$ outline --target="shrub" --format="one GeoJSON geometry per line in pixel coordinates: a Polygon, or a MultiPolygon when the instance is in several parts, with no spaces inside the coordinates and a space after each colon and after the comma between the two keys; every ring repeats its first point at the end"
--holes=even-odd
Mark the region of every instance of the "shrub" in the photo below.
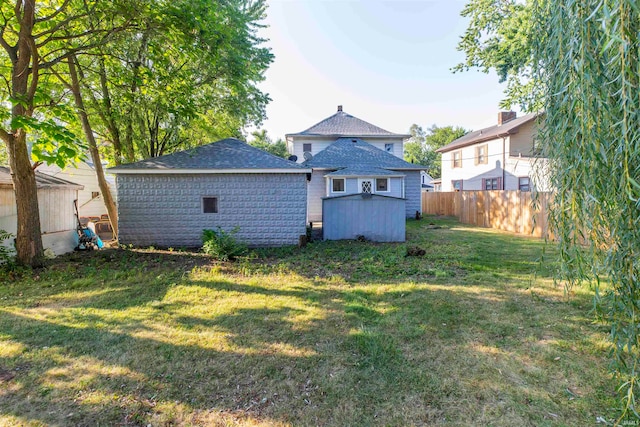
{"type": "Polygon", "coordinates": [[[5,245],[5,241],[13,238],[12,234],[7,232],[4,230],[0,229],[0,265],[5,264],[9,264],[12,262],[15,255],[15,250],[13,245],[7,246],[5,245]]]}
{"type": "Polygon", "coordinates": [[[236,227],[229,232],[226,232],[219,227],[216,230],[204,229],[202,234],[203,246],[203,252],[211,256],[215,259],[223,261],[233,260],[239,256],[244,255],[248,250],[247,245],[238,241],[234,236],[239,231],[239,227],[236,227]]]}

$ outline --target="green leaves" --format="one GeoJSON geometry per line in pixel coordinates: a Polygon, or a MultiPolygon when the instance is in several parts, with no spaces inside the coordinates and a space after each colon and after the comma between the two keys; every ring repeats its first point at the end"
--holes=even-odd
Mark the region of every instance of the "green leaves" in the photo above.
{"type": "Polygon", "coordinates": [[[413,124],[410,129],[411,138],[404,144],[404,157],[407,162],[423,165],[428,167],[428,173],[434,178],[439,178],[441,174],[441,155],[435,151],[467,133],[466,130],[460,127],[448,126],[440,127],[433,125],[425,132],[420,126],[413,124]]]}
{"type": "Polygon", "coordinates": [[[76,163],[83,158],[82,150],[86,148],[74,133],[55,119],[48,119],[40,120],[34,117],[20,116],[16,116],[11,121],[10,127],[15,130],[22,129],[30,135],[32,146],[31,154],[33,162],[45,162],[48,164],[55,164],[63,169],[69,162],[76,163]]]}
{"type": "Polygon", "coordinates": [[[640,389],[637,382],[637,367],[640,360],[640,336],[638,326],[640,322],[640,262],[640,210],[638,204],[640,192],[640,96],[638,89],[640,82],[640,15],[636,2],[631,0],[538,1],[533,2],[535,34],[545,34],[543,39],[532,39],[535,68],[533,77],[543,89],[546,118],[538,136],[545,155],[550,158],[550,178],[558,193],[550,218],[561,247],[563,277],[571,284],[584,280],[596,282],[596,307],[598,316],[611,325],[612,355],[614,370],[622,383],[621,392],[623,400],[622,417],[639,417],[635,396],[640,389]],[[599,289],[601,278],[609,279],[611,288],[599,289]]]}
{"type": "Polygon", "coordinates": [[[465,54],[465,61],[455,66],[452,71],[457,72],[477,68],[486,73],[493,69],[497,74],[500,82],[506,82],[505,98],[501,102],[501,108],[509,109],[512,105],[519,105],[526,111],[534,111],[539,103],[536,86],[531,84],[531,70],[534,64],[534,57],[531,43],[545,39],[543,34],[534,32],[533,0],[470,0],[460,14],[470,20],[468,27],[456,48],[465,54]]]}

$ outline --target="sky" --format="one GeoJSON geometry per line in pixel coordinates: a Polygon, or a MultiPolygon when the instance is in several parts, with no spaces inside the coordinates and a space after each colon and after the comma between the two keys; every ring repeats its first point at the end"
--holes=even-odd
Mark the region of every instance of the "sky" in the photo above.
{"type": "Polygon", "coordinates": [[[275,58],[259,87],[272,98],[266,110],[268,118],[261,125],[273,140],[304,130],[336,112],[338,105],[342,105],[345,112],[392,132],[406,134],[414,123],[426,128],[434,124],[441,126],[453,125],[475,130],[495,124],[504,87],[494,73],[485,74],[477,70],[454,73],[450,69],[463,60],[465,55],[455,49],[468,21],[459,15],[466,2],[461,0],[268,0],[267,18],[263,23],[269,26],[258,33],[269,40],[265,45],[271,48],[275,58]]]}

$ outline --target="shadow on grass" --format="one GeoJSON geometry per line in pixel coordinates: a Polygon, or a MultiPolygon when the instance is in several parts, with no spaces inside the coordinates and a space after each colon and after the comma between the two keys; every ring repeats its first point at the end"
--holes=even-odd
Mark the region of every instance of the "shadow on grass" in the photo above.
{"type": "Polygon", "coordinates": [[[20,291],[7,287],[0,308],[0,339],[17,347],[0,355],[0,370],[15,373],[0,393],[0,414],[11,414],[19,420],[62,425],[122,424],[126,425],[223,423],[223,414],[244,414],[269,423],[301,425],[406,425],[443,424],[540,425],[544,424],[585,425],[601,415],[608,404],[606,376],[601,367],[605,352],[592,345],[597,331],[580,307],[532,297],[524,285],[510,280],[530,271],[533,254],[541,247],[539,242],[521,242],[515,246],[508,236],[465,230],[424,230],[417,221],[408,228],[416,237],[409,243],[431,248],[425,258],[404,257],[407,246],[349,242],[324,242],[282,255],[275,254],[229,267],[249,273],[250,277],[213,275],[195,280],[186,275],[194,266],[207,265],[208,261],[182,254],[139,254],[120,251],[93,256],[72,274],[75,259],[50,269],[20,291]],[[251,279],[275,271],[290,273],[271,286],[251,279]],[[504,264],[488,267],[496,255],[503,258],[504,264]],[[231,304],[221,311],[217,304],[231,304]]]}
{"type": "MultiPolygon", "coordinates": [[[[559,388],[521,371],[516,379],[497,378],[488,372],[508,364],[506,360],[497,362],[495,353],[478,351],[478,344],[529,364],[540,365],[554,381],[566,381],[568,374],[559,366],[553,366],[554,348],[550,348],[536,361],[522,346],[528,336],[532,343],[545,339],[532,318],[536,308],[550,308],[528,301],[527,309],[513,319],[493,315],[509,309],[504,301],[486,303],[486,307],[465,310],[465,304],[473,303],[473,296],[465,297],[449,290],[416,290],[381,294],[344,291],[337,300],[333,291],[326,299],[321,292],[318,304],[333,315],[312,321],[302,332],[289,319],[300,311],[289,307],[234,310],[231,314],[207,317],[167,315],[172,332],[152,339],[138,336],[143,330],[130,325],[130,332],[120,334],[99,326],[75,327],[38,319],[25,315],[2,311],[0,334],[24,346],[23,357],[0,359],[0,364],[11,369],[24,362],[28,368],[17,371],[13,387],[0,398],[3,411],[19,418],[57,424],[90,425],[97,421],[109,423],[144,424],[153,421],[152,415],[160,403],[174,402],[190,411],[244,411],[259,418],[303,423],[317,418],[328,424],[342,423],[347,419],[356,424],[405,424],[409,422],[436,422],[447,413],[452,402],[469,400],[470,380],[489,383],[474,390],[474,399],[491,402],[497,393],[507,396],[526,413],[519,415],[532,424],[545,421],[545,412],[527,409],[534,398],[551,413],[566,413],[569,402],[559,388]],[[236,350],[222,352],[197,343],[179,346],[166,341],[172,334],[195,328],[199,331],[211,329],[224,332],[236,350]],[[88,364],[100,366],[79,387],[73,385],[82,371],[77,364],[88,364]],[[126,375],[112,376],[113,368],[125,368],[126,375]],[[99,398],[82,398],[99,389],[99,398]],[[402,409],[405,402],[416,402],[410,410],[402,409]],[[386,315],[375,309],[383,304],[386,315]],[[62,372],[67,378],[51,379],[62,372]],[[450,365],[450,371],[444,370],[440,364],[450,365]],[[523,331],[514,320],[527,327],[523,331]]],[[[557,310],[562,323],[552,334],[574,337],[584,333],[585,319],[566,320],[571,308],[564,306],[557,310]]],[[[99,316],[77,316],[80,324],[105,325],[99,316]]],[[[506,408],[495,408],[494,421],[511,416],[506,408]]],[[[244,293],[268,294],[266,289],[246,287],[244,293]]],[[[197,282],[190,286],[207,287],[207,283],[197,282]]],[[[549,321],[547,312],[539,320],[549,321]]],[[[219,283],[209,287],[218,290],[219,283]]]]}

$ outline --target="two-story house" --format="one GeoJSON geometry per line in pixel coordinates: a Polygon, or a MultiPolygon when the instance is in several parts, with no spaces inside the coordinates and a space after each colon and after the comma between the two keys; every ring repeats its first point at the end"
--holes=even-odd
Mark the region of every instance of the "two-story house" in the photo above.
{"type": "Polygon", "coordinates": [[[536,126],[538,115],[533,113],[518,117],[514,111],[499,112],[497,125],[471,132],[437,150],[442,156],[441,191],[484,190],[513,190],[530,191],[535,188],[541,191],[547,190],[548,185],[541,173],[545,159],[538,158],[535,144],[536,126]]]}
{"type": "Polygon", "coordinates": [[[402,159],[404,140],[411,135],[390,132],[344,112],[342,106],[338,106],[338,112],[303,131],[286,135],[287,147],[292,159],[313,169],[308,185],[307,198],[307,217],[309,222],[322,222],[322,198],[339,197],[354,194],[366,194],[405,199],[405,217],[413,217],[417,211],[421,213],[421,177],[420,172],[425,166],[411,164],[402,159]]]}

